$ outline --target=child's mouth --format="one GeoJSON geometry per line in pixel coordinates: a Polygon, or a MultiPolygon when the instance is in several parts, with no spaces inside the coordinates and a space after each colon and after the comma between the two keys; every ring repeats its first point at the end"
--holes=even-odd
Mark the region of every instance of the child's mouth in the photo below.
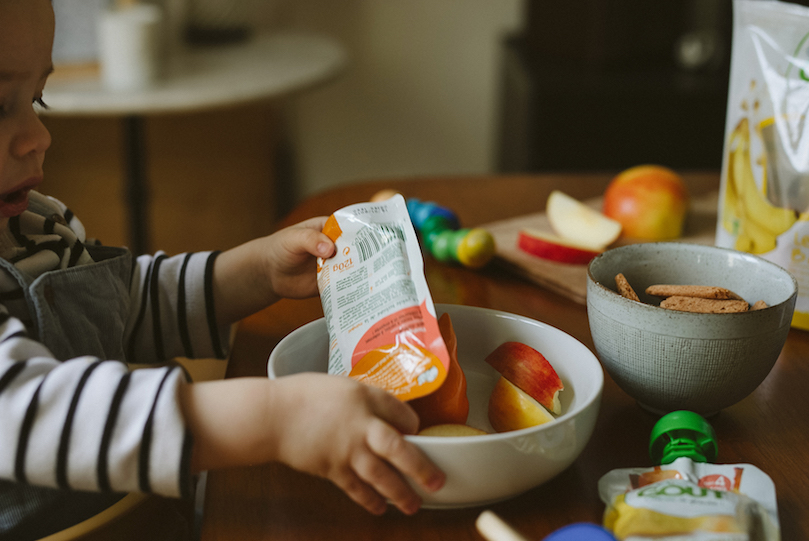
{"type": "Polygon", "coordinates": [[[28,207],[28,194],[31,188],[22,188],[1,196],[0,197],[0,214],[7,217],[12,217],[20,214],[28,207]]]}
{"type": "Polygon", "coordinates": [[[23,200],[27,195],[28,189],[20,189],[0,197],[4,203],[10,204],[14,204],[23,200]]]}

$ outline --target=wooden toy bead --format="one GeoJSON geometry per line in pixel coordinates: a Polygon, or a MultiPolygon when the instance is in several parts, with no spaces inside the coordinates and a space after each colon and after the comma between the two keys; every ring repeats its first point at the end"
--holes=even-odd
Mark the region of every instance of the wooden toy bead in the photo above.
{"type": "Polygon", "coordinates": [[[452,223],[443,216],[436,215],[427,219],[419,232],[424,243],[425,249],[431,252],[434,238],[440,233],[447,230],[453,230],[457,228],[452,227],[452,223]]]}
{"type": "Polygon", "coordinates": [[[387,200],[393,197],[399,193],[394,190],[390,189],[385,189],[378,192],[371,197],[370,202],[379,202],[387,200]]]}
{"type": "MultiPolygon", "coordinates": [[[[458,262],[470,268],[478,268],[484,266],[494,256],[495,250],[494,240],[490,233],[483,228],[467,229],[460,229],[457,215],[449,209],[430,201],[422,201],[416,198],[408,198],[406,202],[411,221],[421,237],[425,249],[441,262],[458,262]]],[[[383,190],[374,195],[372,202],[388,199],[397,193],[392,190],[383,190]]]]}
{"type": "Polygon", "coordinates": [[[424,224],[428,219],[434,216],[441,216],[448,220],[451,225],[450,229],[457,229],[459,225],[458,219],[454,212],[433,202],[424,202],[416,198],[407,199],[407,208],[414,226],[420,232],[424,224]]]}
{"type": "Polygon", "coordinates": [[[439,232],[433,236],[431,254],[439,261],[444,262],[457,261],[458,246],[469,231],[468,229],[461,229],[459,230],[444,230],[439,232]]]}
{"type": "Polygon", "coordinates": [[[471,268],[479,268],[483,266],[491,260],[495,253],[495,242],[490,232],[481,228],[475,228],[470,230],[461,240],[458,245],[456,253],[457,260],[465,266],[471,268]]]}

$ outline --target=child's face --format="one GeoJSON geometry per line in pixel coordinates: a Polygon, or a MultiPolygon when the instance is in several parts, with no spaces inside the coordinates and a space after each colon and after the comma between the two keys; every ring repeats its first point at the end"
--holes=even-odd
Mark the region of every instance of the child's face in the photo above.
{"type": "Polygon", "coordinates": [[[39,119],[34,108],[36,103],[41,101],[42,92],[47,78],[52,69],[51,52],[54,28],[54,19],[50,0],[0,0],[0,227],[5,227],[10,217],[20,214],[27,208],[29,190],[39,185],[43,179],[43,164],[45,152],[50,144],[50,135],[39,119]]]}

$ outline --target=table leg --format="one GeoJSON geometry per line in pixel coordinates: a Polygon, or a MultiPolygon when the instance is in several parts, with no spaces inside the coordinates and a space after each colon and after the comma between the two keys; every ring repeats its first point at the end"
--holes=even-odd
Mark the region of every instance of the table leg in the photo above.
{"type": "Polygon", "coordinates": [[[144,118],[136,115],[124,116],[124,154],[126,178],[126,200],[128,208],[129,240],[133,254],[137,256],[149,252],[149,215],[148,208],[149,198],[144,127],[144,118]]]}

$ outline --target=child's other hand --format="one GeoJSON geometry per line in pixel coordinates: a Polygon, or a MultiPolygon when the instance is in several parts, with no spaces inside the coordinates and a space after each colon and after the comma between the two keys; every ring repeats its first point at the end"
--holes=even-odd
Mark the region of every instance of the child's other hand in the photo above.
{"type": "Polygon", "coordinates": [[[283,229],[271,235],[250,241],[219,255],[214,268],[214,297],[219,325],[231,324],[285,297],[300,299],[317,295],[316,257],[329,258],[334,252],[334,243],[321,231],[326,221],[327,217],[317,217],[283,229]]]}
{"type": "Polygon", "coordinates": [[[297,469],[329,479],[356,502],[375,514],[384,513],[387,499],[407,515],[416,512],[421,504],[421,499],[407,482],[405,475],[430,492],[443,487],[444,475],[416,446],[405,440],[402,434],[414,434],[418,426],[418,418],[412,408],[383,390],[357,382],[346,377],[321,374],[304,374],[282,378],[274,388],[270,403],[271,414],[277,423],[276,439],[277,459],[297,469]]]}
{"type": "Polygon", "coordinates": [[[281,230],[270,236],[259,240],[264,243],[265,265],[267,277],[276,296],[283,298],[307,298],[317,294],[315,257],[329,258],[334,252],[334,244],[326,235],[321,232],[327,217],[316,217],[281,230]]]}

